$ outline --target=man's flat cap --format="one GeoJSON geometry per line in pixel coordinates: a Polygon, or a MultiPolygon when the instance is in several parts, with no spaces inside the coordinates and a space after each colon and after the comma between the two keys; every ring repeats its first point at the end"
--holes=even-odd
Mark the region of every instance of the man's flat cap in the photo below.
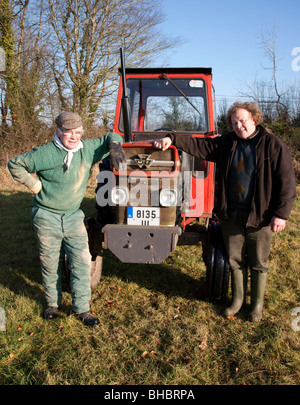
{"type": "Polygon", "coordinates": [[[55,120],[55,122],[58,128],[71,129],[77,128],[81,126],[82,126],[82,122],[81,118],[78,114],[71,112],[63,112],[57,116],[55,120]]]}

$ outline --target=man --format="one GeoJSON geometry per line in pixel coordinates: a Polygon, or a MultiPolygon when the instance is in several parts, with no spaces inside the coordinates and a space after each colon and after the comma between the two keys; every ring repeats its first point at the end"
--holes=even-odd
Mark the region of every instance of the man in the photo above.
{"type": "Polygon", "coordinates": [[[70,280],[73,311],[84,324],[92,326],[98,324],[99,320],[91,314],[89,302],[91,297],[90,274],[91,257],[89,251],[87,233],[84,224],[84,215],[80,208],[92,166],[110,154],[112,164],[117,170],[120,163],[124,161],[125,156],[121,146],[122,138],[113,132],[97,139],[80,140],[83,134],[82,121],[80,115],[70,112],[63,112],[55,120],[57,127],[53,141],[34,149],[30,152],[17,156],[9,161],[8,167],[14,179],[28,187],[34,194],[34,203],[31,215],[32,226],[37,237],[42,274],[47,306],[45,313],[45,319],[51,319],[55,318],[62,299],[61,288],[61,276],[59,266],[60,253],[62,245],[67,256],[70,270],[70,280]],[[30,174],[36,173],[37,178],[30,174]]]}
{"type": "Polygon", "coordinates": [[[173,143],[176,147],[190,154],[207,160],[216,162],[216,214],[222,223],[222,232],[228,255],[231,268],[233,301],[230,307],[225,309],[225,316],[235,315],[243,305],[246,293],[247,271],[249,265],[251,272],[251,306],[249,314],[249,321],[258,321],[262,318],[263,302],[268,268],[266,263],[269,256],[272,236],[272,232],[278,232],[284,229],[296,196],[296,182],[290,154],[287,147],[280,139],[260,125],[263,120],[262,114],[257,105],[249,102],[243,103],[236,102],[229,110],[227,116],[227,124],[233,131],[228,134],[212,138],[193,138],[189,136],[181,136],[174,133],[162,139],[153,142],[155,147],[165,150],[173,143]]]}

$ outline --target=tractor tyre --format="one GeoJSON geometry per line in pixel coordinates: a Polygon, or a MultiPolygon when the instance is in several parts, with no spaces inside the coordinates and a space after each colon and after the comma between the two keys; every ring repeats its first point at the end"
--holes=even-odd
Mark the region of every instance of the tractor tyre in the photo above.
{"type": "Polygon", "coordinates": [[[208,243],[209,247],[208,254],[208,259],[206,275],[206,280],[207,296],[210,301],[222,301],[227,298],[229,283],[230,270],[225,247],[221,232],[221,223],[218,221],[212,220],[209,228],[208,243]]]}
{"type": "Polygon", "coordinates": [[[216,232],[215,231],[216,223],[212,222],[209,228],[208,235],[207,258],[206,277],[206,289],[208,298],[210,299],[211,292],[213,283],[214,273],[215,248],[216,244],[215,239],[216,232]]]}
{"type": "Polygon", "coordinates": [[[89,243],[89,248],[91,256],[91,271],[90,275],[91,279],[91,288],[93,292],[96,289],[100,281],[102,273],[103,257],[103,250],[102,243],[104,237],[99,226],[94,218],[85,218],[85,224],[87,231],[89,243]]]}
{"type": "Polygon", "coordinates": [[[103,255],[97,255],[96,257],[92,257],[91,266],[91,271],[90,275],[91,283],[91,290],[94,291],[97,287],[99,285],[102,273],[103,257],[103,255]]]}

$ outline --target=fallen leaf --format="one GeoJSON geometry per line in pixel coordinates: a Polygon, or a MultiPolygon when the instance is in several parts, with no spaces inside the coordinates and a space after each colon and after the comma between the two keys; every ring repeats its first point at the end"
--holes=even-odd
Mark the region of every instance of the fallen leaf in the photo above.
{"type": "Polygon", "coordinates": [[[17,329],[19,331],[23,330],[22,329],[22,326],[20,324],[17,329]]]}
{"type": "Polygon", "coordinates": [[[29,336],[33,336],[34,334],[34,332],[31,332],[29,336]]]}
{"type": "Polygon", "coordinates": [[[199,346],[200,350],[204,351],[207,347],[207,342],[206,341],[202,341],[200,345],[199,346]]]}
{"type": "Polygon", "coordinates": [[[9,356],[12,360],[13,359],[15,358],[15,354],[14,353],[10,353],[9,356]]]}
{"type": "Polygon", "coordinates": [[[143,358],[144,358],[148,355],[148,351],[144,351],[141,356],[143,358]]]}
{"type": "Polygon", "coordinates": [[[112,308],[114,304],[113,300],[106,300],[104,304],[106,306],[109,308],[112,308]]]}

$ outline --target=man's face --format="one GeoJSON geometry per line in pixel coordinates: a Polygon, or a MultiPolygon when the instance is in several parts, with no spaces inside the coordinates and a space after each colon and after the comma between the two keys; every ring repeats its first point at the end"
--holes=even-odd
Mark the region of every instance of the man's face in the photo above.
{"type": "Polygon", "coordinates": [[[63,128],[58,130],[57,133],[58,136],[63,145],[68,149],[72,150],[76,148],[79,144],[83,133],[83,128],[81,125],[80,127],[73,129],[63,129],[63,128]]]}
{"type": "Polygon", "coordinates": [[[254,134],[256,130],[256,126],[254,121],[250,112],[244,109],[238,109],[236,112],[231,115],[231,121],[233,129],[237,136],[242,139],[246,139],[253,135],[254,134]]]}

